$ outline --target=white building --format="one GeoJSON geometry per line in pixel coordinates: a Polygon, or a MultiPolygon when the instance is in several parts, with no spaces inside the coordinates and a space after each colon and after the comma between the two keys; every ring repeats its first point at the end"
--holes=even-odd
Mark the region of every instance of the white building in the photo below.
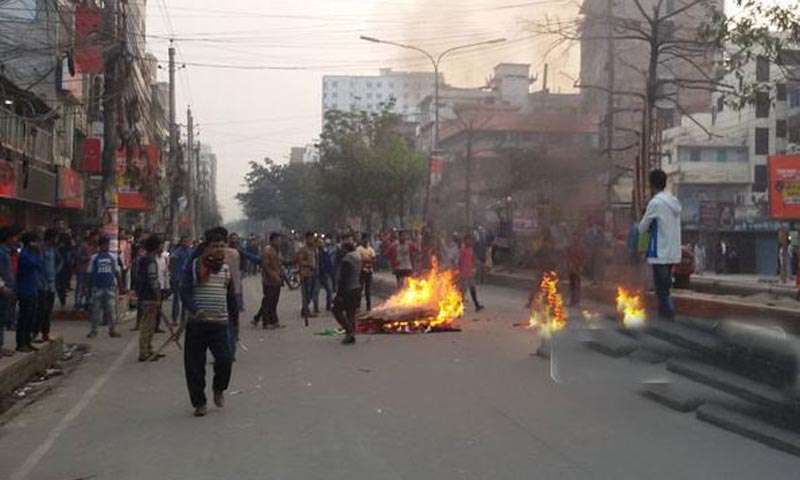
{"type": "MultiPolygon", "coordinates": [[[[787,81],[786,70],[794,68],[772,64],[765,58],[758,57],[744,68],[742,86],[757,82],[761,88],[755,103],[740,109],[730,108],[723,93],[714,93],[710,113],[683,117],[680,126],[664,131],[662,164],[670,179],[671,188],[683,204],[683,223],[688,241],[700,241],[713,250],[721,239],[727,241],[740,253],[740,271],[774,275],[777,260],[776,233],[782,224],[770,219],[768,213],[768,156],[798,149],[800,141],[800,89],[787,81]]],[[[733,73],[723,77],[723,83],[736,85],[740,82],[733,73]]]]}
{"type": "Polygon", "coordinates": [[[435,75],[431,72],[396,72],[389,69],[381,69],[379,75],[365,76],[329,75],[323,76],[322,102],[323,119],[326,112],[333,110],[348,111],[363,111],[377,113],[393,99],[395,103],[391,111],[402,116],[406,122],[417,122],[419,115],[418,105],[422,99],[433,92],[435,84],[435,75]]]}

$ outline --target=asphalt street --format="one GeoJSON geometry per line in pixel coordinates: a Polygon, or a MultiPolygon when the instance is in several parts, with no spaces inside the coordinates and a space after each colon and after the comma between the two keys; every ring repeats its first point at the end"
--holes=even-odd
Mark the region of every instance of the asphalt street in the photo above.
{"type": "MultiPolygon", "coordinates": [[[[243,319],[242,343],[224,410],[211,407],[208,417],[193,418],[183,375],[182,354],[173,345],[160,363],[137,363],[137,337],[126,328],[120,340],[103,335],[92,341],[92,354],[51,393],[0,428],[0,479],[18,480],[133,479],[344,479],[351,480],[414,479],[707,479],[798,478],[799,459],[698,421],[692,414],[675,413],[636,394],[640,382],[659,372],[629,359],[614,360],[581,347],[567,347],[554,353],[558,366],[531,354],[539,343],[533,331],[513,325],[526,320],[523,292],[488,286],[480,290],[487,310],[461,319],[462,332],[419,335],[361,336],[351,348],[338,344],[339,338],[314,334],[336,325],[328,315],[313,320],[305,329],[299,317],[299,292],[285,292],[279,309],[286,328],[272,332],[252,328],[248,322],[260,297],[256,279],[246,281],[248,310],[243,319]]],[[[87,325],[61,322],[56,327],[68,341],[86,342],[87,325]]]]}

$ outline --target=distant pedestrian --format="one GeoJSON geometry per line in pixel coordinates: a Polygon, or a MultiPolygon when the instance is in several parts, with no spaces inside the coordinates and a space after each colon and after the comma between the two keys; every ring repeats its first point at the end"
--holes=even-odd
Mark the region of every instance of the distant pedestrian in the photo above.
{"type": "Polygon", "coordinates": [[[122,284],[122,275],[117,260],[110,252],[110,237],[104,236],[99,239],[99,251],[91,258],[88,269],[90,290],[91,308],[91,329],[87,337],[92,338],[97,336],[99,326],[104,323],[109,324],[109,337],[116,338],[121,336],[116,330],[117,292],[122,284]]]}
{"type": "Polygon", "coordinates": [[[342,242],[341,248],[345,254],[340,263],[337,275],[337,294],[334,300],[333,311],[336,320],[345,332],[345,337],[341,342],[346,345],[355,343],[355,332],[356,324],[355,315],[361,299],[361,287],[360,274],[362,269],[361,262],[361,256],[357,253],[351,236],[346,236],[342,242]]]}
{"type": "Polygon", "coordinates": [[[781,283],[787,284],[791,269],[791,249],[788,234],[788,232],[782,232],[785,234],[779,236],[778,260],[779,266],[779,275],[781,283]]]}
{"type": "Polygon", "coordinates": [[[370,244],[369,234],[362,234],[361,241],[356,250],[361,259],[361,283],[367,311],[371,311],[371,291],[373,272],[376,256],[375,251],[370,244]]]}
{"type": "Polygon", "coordinates": [[[233,360],[230,345],[230,330],[231,314],[237,311],[238,306],[230,270],[225,262],[226,237],[213,230],[206,238],[206,242],[197,248],[202,254],[188,266],[181,281],[181,294],[188,317],[185,338],[184,363],[186,380],[195,416],[201,417],[207,414],[206,381],[206,352],[210,350],[214,360],[214,374],[212,384],[214,404],[220,408],[224,406],[224,392],[229,386],[233,360]]]}
{"type": "Polygon", "coordinates": [[[335,291],[336,257],[337,253],[337,249],[329,236],[318,249],[319,261],[319,275],[318,282],[321,288],[325,290],[326,296],[326,311],[330,311],[332,307],[333,298],[335,291]]]}
{"type": "Polygon", "coordinates": [[[469,290],[476,312],[481,311],[485,307],[478,302],[475,280],[476,271],[474,250],[473,249],[473,238],[471,234],[465,234],[459,252],[458,268],[461,291],[465,292],[469,290]]]}
{"type": "Polygon", "coordinates": [[[71,282],[74,260],[74,256],[72,240],[70,234],[65,232],[59,235],[58,245],[57,249],[60,260],[59,267],[56,277],[56,291],[61,309],[65,308],[67,300],[67,295],[71,282]]]}
{"type": "Polygon", "coordinates": [[[658,299],[658,307],[659,317],[666,320],[674,320],[675,313],[670,293],[672,282],[672,267],[681,262],[681,226],[680,221],[681,205],[677,198],[665,191],[667,178],[663,170],[658,169],[652,171],[649,176],[650,187],[653,196],[639,225],[640,235],[649,232],[650,236],[647,260],[652,267],[656,295],[658,299]]]}
{"type": "Polygon", "coordinates": [[[11,251],[16,249],[17,237],[17,231],[12,227],[2,227],[0,230],[0,282],[2,282],[2,286],[0,286],[0,357],[14,355],[14,350],[4,348],[4,340],[5,332],[11,325],[11,319],[14,314],[16,299],[16,277],[14,273],[11,261],[11,251]]]}
{"type": "Polygon", "coordinates": [[[170,278],[170,288],[172,292],[172,298],[171,317],[173,325],[179,324],[183,318],[182,314],[181,299],[179,293],[179,281],[192,253],[189,239],[186,235],[180,237],[178,244],[171,253],[169,258],[170,278]]]}
{"type": "Polygon", "coordinates": [[[17,275],[17,291],[19,306],[19,313],[16,334],[17,352],[28,352],[37,350],[32,344],[32,334],[37,317],[38,289],[40,278],[45,275],[44,268],[44,262],[40,254],[39,236],[32,232],[25,232],[21,238],[23,248],[20,254],[17,275]]]}
{"type": "Polygon", "coordinates": [[[582,274],[586,260],[586,254],[581,236],[577,228],[567,248],[566,253],[567,269],[570,292],[570,298],[569,302],[570,306],[580,306],[581,300],[581,292],[582,274]]]}
{"type": "Polygon", "coordinates": [[[414,243],[408,240],[406,231],[400,231],[398,241],[391,246],[388,254],[396,280],[398,289],[404,285],[407,278],[411,276],[415,270],[416,260],[418,249],[414,243]]]}
{"type": "Polygon", "coordinates": [[[87,271],[89,262],[92,256],[97,250],[97,232],[91,231],[85,237],[83,241],[78,247],[75,262],[76,282],[74,302],[74,306],[75,310],[88,308],[88,278],[87,271]]]}
{"type": "Polygon", "coordinates": [[[261,268],[263,297],[261,307],[254,318],[253,324],[257,325],[259,321],[263,321],[263,329],[276,329],[281,327],[278,316],[277,309],[280,297],[283,280],[281,274],[282,270],[281,255],[280,249],[282,242],[281,234],[274,232],[269,235],[269,244],[263,251],[260,264],[261,268]]]}
{"type": "Polygon", "coordinates": [[[301,310],[301,316],[306,317],[318,316],[310,312],[310,305],[313,298],[318,266],[318,257],[315,233],[310,231],[305,233],[305,244],[297,252],[295,260],[298,268],[301,281],[301,299],[302,303],[301,310]]]}
{"type": "Polygon", "coordinates": [[[57,273],[61,266],[62,261],[57,249],[57,243],[58,231],[54,228],[50,228],[45,231],[44,236],[44,244],[41,250],[41,255],[44,267],[44,272],[40,280],[37,302],[37,321],[33,333],[34,343],[41,343],[50,341],[51,319],[55,301],[57,273]],[[41,339],[37,338],[41,333],[41,339]]]}
{"type": "Polygon", "coordinates": [[[158,268],[156,259],[162,247],[163,242],[158,235],[152,234],[143,241],[145,254],[138,259],[136,279],[136,292],[141,313],[140,317],[139,362],[150,360],[154,361],[165,356],[162,354],[153,355],[152,340],[156,325],[159,307],[161,303],[161,287],[159,283],[158,268]]]}

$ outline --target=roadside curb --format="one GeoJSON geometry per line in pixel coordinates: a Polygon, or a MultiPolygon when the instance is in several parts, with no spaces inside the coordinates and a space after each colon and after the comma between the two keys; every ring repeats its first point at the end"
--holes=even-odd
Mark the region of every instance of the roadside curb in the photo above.
{"type": "Polygon", "coordinates": [[[53,338],[50,342],[43,343],[38,351],[25,354],[18,353],[12,357],[0,364],[0,397],[4,397],[13,393],[15,389],[23,385],[32,377],[37,373],[44,371],[57,363],[62,355],[63,349],[63,339],[59,336],[53,338]]]}

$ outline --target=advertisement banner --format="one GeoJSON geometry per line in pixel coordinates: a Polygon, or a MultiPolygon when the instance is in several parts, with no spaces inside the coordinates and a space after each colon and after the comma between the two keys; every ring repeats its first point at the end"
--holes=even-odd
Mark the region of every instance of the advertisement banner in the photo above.
{"type": "Polygon", "coordinates": [[[101,74],[104,69],[103,51],[102,47],[103,43],[101,37],[101,25],[102,19],[100,10],[92,5],[76,5],[75,18],[76,46],[75,51],[75,63],[77,72],[91,74],[101,74]]]}
{"type": "Polygon", "coordinates": [[[17,193],[16,184],[17,181],[16,176],[16,172],[14,163],[6,160],[0,160],[0,197],[7,198],[15,198],[17,193]]]}
{"type": "Polygon", "coordinates": [[[59,171],[58,194],[58,207],[63,208],[84,209],[83,180],[78,172],[69,168],[61,168],[59,171]]]}
{"type": "Polygon", "coordinates": [[[771,218],[783,220],[800,220],[800,155],[777,155],[768,157],[769,191],[769,213],[771,218]]]}
{"type": "Polygon", "coordinates": [[[102,142],[100,138],[86,138],[82,144],[83,162],[83,171],[92,174],[102,174],[102,142]]]}

